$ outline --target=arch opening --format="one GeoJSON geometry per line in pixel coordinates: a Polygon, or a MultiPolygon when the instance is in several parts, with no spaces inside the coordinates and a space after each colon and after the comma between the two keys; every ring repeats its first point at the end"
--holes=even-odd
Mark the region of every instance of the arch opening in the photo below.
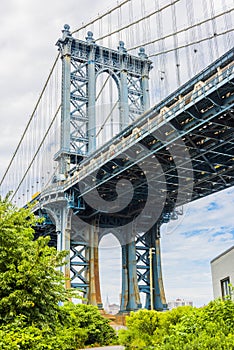
{"type": "Polygon", "coordinates": [[[121,247],[119,242],[115,236],[111,233],[107,233],[101,240],[99,244],[99,261],[100,283],[102,300],[105,312],[110,314],[114,314],[118,313],[120,307],[121,285],[122,280],[121,273],[122,269],[121,262],[121,247]]]}
{"type": "Polygon", "coordinates": [[[105,71],[98,74],[96,80],[96,147],[99,148],[100,147],[114,136],[119,133],[120,129],[119,103],[119,95],[117,83],[111,74],[105,71]]]}

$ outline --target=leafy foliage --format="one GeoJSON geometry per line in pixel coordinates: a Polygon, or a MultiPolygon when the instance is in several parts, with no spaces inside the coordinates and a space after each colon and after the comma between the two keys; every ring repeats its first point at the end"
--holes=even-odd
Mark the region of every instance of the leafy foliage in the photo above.
{"type": "Polygon", "coordinates": [[[7,322],[14,320],[16,316],[21,315],[25,316],[25,322],[34,323],[41,327],[45,324],[55,324],[57,320],[59,312],[58,302],[68,300],[69,294],[64,287],[64,279],[63,275],[57,268],[62,265],[66,252],[58,252],[54,249],[48,247],[48,238],[40,238],[34,242],[33,237],[33,231],[32,226],[36,224],[36,219],[29,209],[22,208],[18,210],[6,199],[0,202],[0,325],[7,322]]]}
{"type": "Polygon", "coordinates": [[[87,336],[85,343],[85,345],[89,345],[96,344],[106,345],[115,342],[116,336],[114,329],[109,325],[109,320],[105,319],[100,313],[97,307],[91,305],[79,304],[75,305],[71,302],[66,304],[61,308],[64,315],[63,319],[67,321],[63,323],[68,327],[72,325],[74,328],[78,328],[85,329],[87,336]]]}
{"type": "Polygon", "coordinates": [[[34,232],[32,228],[37,221],[30,209],[18,209],[9,202],[8,198],[0,199],[0,349],[11,350],[17,349],[27,350],[31,349],[36,350],[76,350],[87,344],[95,344],[104,345],[116,339],[115,332],[107,320],[103,318],[96,307],[80,304],[74,305],[69,301],[72,296],[77,296],[77,294],[66,290],[64,286],[64,277],[58,268],[62,265],[67,252],[59,252],[48,246],[48,238],[40,238],[34,241],[34,232]],[[60,302],[65,303],[62,307],[60,302]]]}
{"type": "Polygon", "coordinates": [[[80,328],[76,329],[64,327],[57,325],[55,329],[50,328],[49,325],[46,326],[41,329],[33,324],[29,325],[25,323],[24,317],[21,316],[16,318],[14,322],[1,327],[0,332],[0,349],[7,350],[12,350],[17,349],[27,350],[31,349],[36,350],[48,349],[49,350],[75,350],[83,347],[85,342],[87,338],[87,334],[85,330],[80,328]]]}
{"type": "Polygon", "coordinates": [[[159,326],[159,322],[160,314],[155,311],[141,310],[137,312],[132,312],[130,317],[126,317],[126,325],[128,329],[127,331],[123,330],[119,330],[119,336],[122,344],[127,347],[131,345],[131,348],[137,348],[142,349],[152,344],[152,336],[159,326]]]}
{"type": "Polygon", "coordinates": [[[21,349],[24,350],[40,350],[44,349],[53,350],[76,350],[89,345],[106,345],[111,343],[115,343],[117,338],[114,329],[109,325],[109,321],[103,317],[101,315],[97,308],[91,305],[79,304],[75,305],[70,302],[60,307],[60,314],[61,322],[52,327],[48,324],[41,328],[33,324],[29,325],[25,317],[21,316],[15,318],[14,322],[3,325],[0,328],[0,349],[7,350],[21,349]]]}
{"type": "Polygon", "coordinates": [[[205,349],[234,349],[234,303],[230,300],[218,300],[210,302],[205,308],[198,309],[194,309],[194,312],[182,318],[181,322],[174,327],[171,331],[164,339],[164,345],[163,349],[205,349]]]}
{"type": "Polygon", "coordinates": [[[179,350],[192,350],[215,349],[219,350],[230,349],[234,349],[234,303],[230,298],[224,301],[219,299],[209,303],[208,305],[202,308],[181,307],[162,313],[144,310],[131,315],[127,320],[128,330],[123,330],[119,333],[120,341],[128,349],[146,349],[179,350]]]}

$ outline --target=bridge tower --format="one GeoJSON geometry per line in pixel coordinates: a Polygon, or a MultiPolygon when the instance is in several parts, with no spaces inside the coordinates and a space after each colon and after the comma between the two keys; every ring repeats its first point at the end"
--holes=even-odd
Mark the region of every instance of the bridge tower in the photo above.
{"type": "MultiPolygon", "coordinates": [[[[72,36],[69,25],[64,25],[63,36],[57,42],[62,62],[62,92],[61,115],[61,129],[60,148],[54,158],[58,161],[59,169],[56,182],[62,181],[68,177],[72,169],[78,169],[80,163],[90,156],[96,149],[96,81],[98,76],[104,72],[110,75],[115,81],[118,92],[118,99],[120,131],[125,129],[135,118],[139,116],[150,107],[149,96],[149,72],[152,67],[152,63],[145,53],[143,48],[140,49],[138,56],[129,55],[121,40],[116,51],[96,44],[92,32],[88,32],[85,41],[76,39],[72,36]]],[[[82,204],[74,201],[75,193],[71,191],[68,199],[59,201],[57,193],[55,210],[51,201],[48,211],[54,222],[59,233],[59,240],[58,249],[68,249],[73,253],[68,256],[64,274],[68,277],[71,273],[71,285],[82,290],[89,303],[102,307],[99,278],[98,257],[98,245],[100,240],[98,219],[94,222],[83,236],[76,232],[76,216],[83,209],[82,204]]],[[[122,286],[121,313],[141,308],[139,291],[146,293],[146,307],[161,310],[166,307],[161,275],[161,265],[159,243],[159,223],[156,223],[154,228],[142,236],[138,236],[133,232],[127,233],[135,237],[132,241],[122,246],[122,286]],[[144,261],[145,270],[143,274],[139,263],[144,261]],[[137,247],[139,240],[141,248],[137,247]]],[[[111,228],[112,223],[108,222],[107,227],[111,228]]]]}

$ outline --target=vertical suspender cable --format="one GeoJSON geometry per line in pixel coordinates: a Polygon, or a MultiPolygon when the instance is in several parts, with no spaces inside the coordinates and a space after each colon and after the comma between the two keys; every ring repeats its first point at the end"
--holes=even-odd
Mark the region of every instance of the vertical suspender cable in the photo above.
{"type": "MultiPolygon", "coordinates": [[[[231,47],[232,46],[231,43],[231,33],[227,33],[225,36],[225,41],[226,45],[225,50],[228,51],[231,47]]],[[[229,20],[231,23],[231,17],[230,13],[225,13],[224,17],[225,27],[225,31],[228,30],[229,27],[231,28],[231,25],[229,26],[229,20]]],[[[223,0],[222,3],[223,11],[224,13],[226,9],[227,10],[226,0],[223,0]]]]}
{"type": "MultiPolygon", "coordinates": [[[[187,69],[187,78],[188,80],[190,76],[190,72],[192,71],[192,65],[190,60],[191,58],[190,53],[188,48],[185,49],[186,53],[187,69]]],[[[190,23],[190,19],[189,14],[190,9],[189,7],[189,3],[190,2],[186,1],[187,20],[187,24],[189,27],[190,23]]],[[[186,44],[190,41],[190,36],[188,32],[188,31],[185,32],[186,44]]]]}
{"type": "MultiPolygon", "coordinates": [[[[146,29],[147,37],[147,41],[150,41],[152,36],[151,25],[151,18],[152,17],[148,16],[146,18],[146,29]]],[[[149,4],[147,1],[146,4],[149,4]]]]}
{"type": "MultiPolygon", "coordinates": [[[[178,48],[177,50],[178,44],[178,39],[177,34],[174,34],[173,36],[174,48],[174,52],[176,67],[176,72],[177,86],[178,88],[181,84],[180,68],[179,53],[178,48]]],[[[175,4],[172,4],[171,8],[172,14],[172,18],[173,32],[176,33],[177,31],[176,11],[176,9],[175,4]]]]}
{"type": "MultiPolygon", "coordinates": [[[[142,25],[143,41],[145,41],[145,39],[147,36],[146,24],[145,19],[143,20],[142,25]]],[[[144,19],[145,16],[145,4],[144,0],[141,0],[141,15],[144,19]]]]}
{"type": "MultiPolygon", "coordinates": [[[[131,26],[131,27],[127,29],[129,33],[129,37],[131,38],[131,46],[134,45],[135,45],[135,34],[136,34],[134,30],[133,31],[133,26],[131,26]]],[[[132,23],[133,21],[133,2],[131,1],[130,0],[128,8],[129,12],[129,23],[132,23]]],[[[127,45],[130,46],[130,44],[127,45]]]]}
{"type": "Polygon", "coordinates": [[[59,54],[58,54],[53,65],[49,75],[44,86],[40,95],[33,111],[31,115],[27,125],[25,129],[17,147],[6,170],[0,182],[0,186],[1,186],[9,170],[10,169],[15,157],[18,152],[19,148],[23,141],[31,123],[35,113],[37,109],[43,95],[47,85],[49,81],[53,71],[56,66],[57,63],[59,58],[59,54]]]}
{"type": "Polygon", "coordinates": [[[92,25],[101,18],[103,18],[114,12],[119,9],[119,8],[123,6],[130,1],[133,1],[131,0],[124,0],[120,3],[117,2],[117,5],[104,13],[104,14],[99,15],[98,18],[96,18],[85,24],[81,24],[83,25],[79,28],[73,31],[72,34],[74,34],[85,28],[90,27],[92,25]]]}
{"type": "MultiPolygon", "coordinates": [[[[216,21],[217,20],[213,19],[211,21],[213,32],[212,34],[214,35],[214,43],[215,55],[216,57],[214,58],[218,58],[219,56],[218,44],[217,39],[218,41],[217,36],[217,30],[216,21]]],[[[214,17],[215,13],[214,4],[213,0],[210,0],[211,16],[212,17],[214,17]]]]}
{"type": "MultiPolygon", "coordinates": [[[[196,30],[193,26],[195,22],[195,17],[194,13],[193,0],[188,0],[186,4],[187,6],[187,13],[189,25],[191,27],[190,32],[190,40],[191,42],[195,42],[197,41],[196,30]]],[[[198,61],[197,57],[199,53],[197,47],[195,47],[197,46],[193,47],[192,55],[191,60],[192,58],[192,67],[193,69],[191,71],[194,76],[198,71],[198,61]]],[[[190,50],[188,46],[185,51],[189,51],[190,50]]],[[[189,79],[193,78],[191,77],[193,76],[189,76],[189,79]]]]}
{"type": "MultiPolygon", "coordinates": [[[[213,48],[211,40],[209,40],[208,43],[208,48],[209,62],[206,62],[206,65],[210,64],[209,63],[214,61],[214,57],[213,48]]],[[[202,1],[203,7],[204,18],[208,18],[209,16],[207,5],[207,1],[202,1]]],[[[209,33],[210,31],[210,27],[209,22],[206,22],[206,32],[209,33]]]]}
{"type": "MultiPolygon", "coordinates": [[[[122,9],[123,8],[119,7],[118,12],[118,28],[121,28],[122,24],[122,9]]],[[[118,34],[118,39],[119,41],[124,39],[121,38],[121,33],[123,32],[119,31],[118,34]]]]}
{"type": "MultiPolygon", "coordinates": [[[[159,60],[159,66],[158,70],[159,76],[159,90],[160,97],[159,95],[160,100],[168,93],[169,89],[167,76],[166,65],[166,55],[160,55],[159,60]]],[[[160,9],[159,0],[155,0],[155,9],[159,12],[157,12],[155,17],[156,23],[157,36],[160,40],[163,36],[163,28],[162,13],[158,10],[160,9]]],[[[164,52],[165,50],[165,43],[164,39],[163,39],[158,42],[158,51],[160,52],[164,52]]],[[[157,81],[157,79],[154,80],[157,81]]]]}

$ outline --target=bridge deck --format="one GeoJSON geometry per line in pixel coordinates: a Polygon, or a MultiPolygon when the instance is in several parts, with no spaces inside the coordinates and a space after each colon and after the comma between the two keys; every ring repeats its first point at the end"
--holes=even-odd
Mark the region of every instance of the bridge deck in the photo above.
{"type": "MultiPolygon", "coordinates": [[[[221,190],[234,184],[233,162],[234,158],[234,140],[233,135],[234,119],[234,50],[231,50],[209,67],[158,105],[152,108],[136,120],[131,125],[109,142],[85,159],[73,169],[65,181],[51,185],[42,192],[41,197],[42,201],[52,200],[53,196],[58,197],[58,193],[67,193],[68,197],[72,195],[70,190],[75,189],[77,201],[81,200],[84,195],[91,194],[97,187],[103,199],[110,201],[116,199],[116,184],[121,178],[130,179],[139,185],[134,186],[137,202],[124,212],[119,213],[120,217],[136,215],[142,209],[147,193],[145,175],[140,170],[145,164],[152,165],[151,187],[165,187],[166,194],[158,191],[156,195],[164,199],[164,215],[172,211],[174,207],[221,190]],[[79,185],[83,184],[82,194],[79,185]]],[[[85,217],[97,212],[87,205],[79,212],[85,217]]]]}

